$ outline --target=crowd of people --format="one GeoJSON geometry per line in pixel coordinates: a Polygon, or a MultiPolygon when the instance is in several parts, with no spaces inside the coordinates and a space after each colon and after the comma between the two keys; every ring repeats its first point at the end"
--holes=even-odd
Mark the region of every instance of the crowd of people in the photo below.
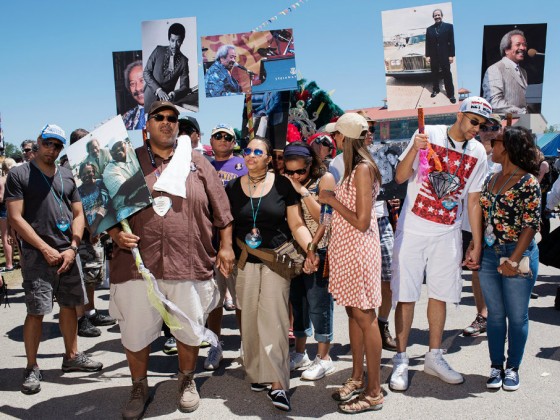
{"type": "MultiPolygon", "coordinates": [[[[210,138],[214,159],[199,153],[200,129],[194,118],[181,119],[177,108],[168,101],[154,101],[148,111],[145,143],[134,151],[154,204],[127,216],[131,232],[117,225],[107,230],[115,246],[109,261],[110,287],[109,316],[101,315],[93,305],[95,287],[105,275],[100,236],[87,233],[104,215],[85,214],[81,202],[95,191],[102,172],[104,183],[110,162],[100,171],[98,160],[81,164],[79,189],[69,169],[56,163],[66,143],[66,133],[51,123],[40,132],[28,162],[16,167],[6,158],[7,177],[0,179],[3,206],[0,221],[3,234],[13,228],[19,245],[27,315],[24,326],[25,368],[21,391],[29,395],[40,391],[42,377],[37,358],[43,317],[52,311],[55,297],[60,307],[59,322],[66,350],[62,363],[62,371],[99,371],[103,365],[77,349],[78,320],[87,319],[103,326],[118,323],[132,383],[131,394],[122,411],[123,419],[140,419],[151,399],[148,377],[150,347],[168,323],[165,353],[178,355],[177,408],[186,414],[199,408],[200,397],[194,378],[201,343],[211,346],[203,368],[216,371],[223,360],[221,329],[224,304],[235,311],[241,338],[240,351],[248,385],[253,392],[265,392],[276,409],[290,411],[290,371],[301,370],[301,380],[318,381],[337,370],[330,356],[334,321],[334,303],[346,307],[352,363],[351,377],[331,394],[342,412],[350,414],[381,409],[384,403],[380,380],[381,350],[395,351],[389,385],[393,391],[405,391],[409,385],[407,348],[416,305],[425,281],[428,295],[429,347],[425,355],[424,371],[452,385],[461,384],[465,379],[447,363],[442,346],[447,304],[460,304],[462,286],[462,265],[473,271],[473,287],[477,308],[476,320],[465,329],[464,335],[488,334],[490,369],[486,387],[514,391],[520,387],[520,368],[527,339],[529,298],[538,274],[538,250],[534,238],[541,222],[541,195],[538,178],[542,160],[533,135],[525,128],[505,127],[484,98],[470,97],[463,101],[453,125],[429,125],[415,133],[396,166],[395,182],[408,185],[405,200],[378,201],[382,175],[368,148],[374,140],[375,122],[365,114],[348,112],[307,140],[288,144],[282,151],[275,150],[265,137],[252,138],[239,156],[234,155],[235,131],[225,124],[213,128],[210,138]],[[149,288],[134,259],[137,250],[154,278],[149,288]],[[396,341],[389,332],[390,309],[395,308],[396,341]],[[311,335],[318,343],[316,354],[309,357],[306,344],[311,335]],[[391,219],[390,209],[401,209],[397,222],[391,219]],[[296,337],[291,351],[289,331],[296,337]]],[[[560,200],[556,183],[546,206],[551,210],[560,200]]],[[[91,141],[88,147],[91,156],[101,157],[99,147],[91,141]]],[[[91,199],[108,200],[101,192],[91,199]]],[[[7,257],[6,269],[14,268],[7,257]]],[[[5,254],[10,241],[6,233],[5,254]]]]}

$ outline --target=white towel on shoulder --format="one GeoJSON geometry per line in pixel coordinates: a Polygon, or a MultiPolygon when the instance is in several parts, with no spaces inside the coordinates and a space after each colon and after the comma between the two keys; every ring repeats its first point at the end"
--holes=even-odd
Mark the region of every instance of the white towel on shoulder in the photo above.
{"type": "Polygon", "coordinates": [[[154,185],[154,190],[159,191],[166,192],[172,195],[179,196],[186,199],[186,181],[191,170],[192,151],[191,140],[189,136],[184,135],[177,138],[177,145],[173,157],[154,185]]]}

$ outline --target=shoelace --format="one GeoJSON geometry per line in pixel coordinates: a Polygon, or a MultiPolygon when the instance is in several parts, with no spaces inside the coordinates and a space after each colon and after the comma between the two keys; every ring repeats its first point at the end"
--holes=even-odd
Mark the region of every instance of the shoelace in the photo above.
{"type": "Polygon", "coordinates": [[[505,371],[504,378],[516,381],[517,379],[517,372],[511,369],[506,369],[505,371]]]}
{"type": "Polygon", "coordinates": [[[273,390],[271,393],[271,395],[276,397],[280,395],[281,396],[286,399],[287,399],[286,391],[284,390],[273,390]]]}
{"type": "Polygon", "coordinates": [[[496,368],[491,368],[490,377],[491,379],[501,377],[501,370],[496,368]]]}
{"type": "Polygon", "coordinates": [[[447,353],[446,352],[446,350],[442,350],[442,353],[436,359],[436,364],[443,367],[448,370],[451,371],[453,370],[449,365],[445,359],[443,358],[443,354],[447,353]]]}
{"type": "Polygon", "coordinates": [[[208,355],[208,359],[213,362],[217,361],[220,348],[221,347],[211,347],[211,348],[208,355]]]}
{"type": "Polygon", "coordinates": [[[131,399],[135,399],[138,398],[143,397],[143,387],[141,382],[139,382],[133,384],[133,388],[131,392],[131,399]]]}

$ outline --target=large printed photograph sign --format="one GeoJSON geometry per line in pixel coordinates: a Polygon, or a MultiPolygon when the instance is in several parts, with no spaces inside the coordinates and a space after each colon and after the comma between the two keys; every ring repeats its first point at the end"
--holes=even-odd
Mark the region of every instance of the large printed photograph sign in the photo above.
{"type": "Polygon", "coordinates": [[[457,72],[452,7],[451,2],[435,4],[395,10],[383,11],[382,16],[384,59],[387,94],[387,105],[389,110],[415,109],[419,107],[432,107],[449,105],[457,102],[457,72]]]}
{"type": "Polygon", "coordinates": [[[72,172],[77,184],[90,232],[94,237],[152,203],[152,199],[134,150],[121,117],[116,116],[75,143],[69,146],[67,153],[72,172]]]}
{"type": "Polygon", "coordinates": [[[113,52],[113,63],[117,111],[122,117],[127,130],[140,130],[144,128],[147,114],[144,107],[144,82],[142,56],[142,50],[133,51],[113,52]]]}
{"type": "Polygon", "coordinates": [[[484,26],[481,80],[481,95],[490,102],[495,113],[503,115],[510,113],[515,115],[541,112],[546,42],[547,24],[512,24],[510,25],[500,25],[484,26]]]}
{"type": "Polygon", "coordinates": [[[201,42],[204,72],[205,76],[205,88],[207,97],[215,97],[255,93],[263,94],[266,92],[292,90],[297,89],[297,75],[295,61],[294,39],[292,29],[281,29],[268,31],[218,35],[202,37],[201,42]]]}
{"type": "Polygon", "coordinates": [[[382,184],[377,199],[378,201],[394,199],[396,198],[401,199],[405,197],[407,189],[407,183],[397,184],[395,180],[396,169],[398,162],[398,158],[407,147],[408,142],[404,141],[400,142],[375,143],[367,147],[370,154],[378,166],[382,179],[382,184]]]}
{"type": "Polygon", "coordinates": [[[166,100],[185,110],[197,112],[199,108],[198,87],[197,43],[196,18],[189,17],[142,22],[142,52],[144,67],[144,81],[145,85],[144,92],[145,107],[148,111],[153,102],[159,100],[166,100]]]}

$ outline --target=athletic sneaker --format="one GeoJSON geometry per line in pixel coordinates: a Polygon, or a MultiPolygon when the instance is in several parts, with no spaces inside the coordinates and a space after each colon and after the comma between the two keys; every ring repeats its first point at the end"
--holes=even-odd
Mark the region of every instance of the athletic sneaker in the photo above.
{"type": "Polygon", "coordinates": [[[206,359],[204,363],[204,370],[217,370],[223,357],[222,343],[218,341],[218,346],[211,346],[206,359]]]}
{"type": "Polygon", "coordinates": [[[475,320],[467,327],[463,331],[463,336],[477,336],[482,333],[486,332],[487,328],[487,318],[483,317],[481,314],[477,314],[475,320]]]}
{"type": "Polygon", "coordinates": [[[42,379],[42,375],[40,370],[38,366],[34,366],[33,368],[26,368],[24,371],[24,379],[22,385],[21,392],[25,394],[34,394],[40,392],[41,388],[40,382],[42,379]]]}
{"type": "Polygon", "coordinates": [[[177,354],[177,346],[175,337],[169,337],[165,343],[164,346],[163,351],[165,354],[172,355],[177,354]]]}
{"type": "Polygon", "coordinates": [[[506,368],[504,374],[503,385],[503,389],[507,391],[514,391],[518,389],[520,385],[519,375],[517,368],[506,368]]]}
{"type": "Polygon", "coordinates": [[[327,375],[331,374],[335,371],[335,367],[333,363],[332,359],[325,360],[321,359],[318,354],[311,365],[302,373],[301,378],[302,380],[306,380],[313,381],[321,379],[327,375]]]}
{"type": "Polygon", "coordinates": [[[491,371],[489,377],[486,382],[486,385],[487,389],[498,389],[502,387],[502,380],[504,372],[502,368],[491,367],[491,371]]]}
{"type": "Polygon", "coordinates": [[[272,402],[275,407],[281,410],[286,411],[290,411],[291,407],[289,398],[285,390],[270,390],[268,393],[268,397],[272,402]]]}
{"type": "Polygon", "coordinates": [[[83,315],[85,316],[80,317],[78,321],[78,336],[83,337],[97,337],[101,335],[101,330],[93,325],[87,316],[83,315]]]}
{"type": "Polygon", "coordinates": [[[261,392],[269,389],[269,385],[265,384],[257,383],[251,383],[251,390],[255,392],[261,392]]]}
{"type": "Polygon", "coordinates": [[[100,326],[108,326],[116,324],[117,321],[115,319],[108,315],[102,315],[99,311],[95,310],[95,313],[91,316],[88,317],[91,323],[92,324],[97,327],[100,326]]]}
{"type": "Polygon", "coordinates": [[[452,369],[445,359],[443,357],[443,349],[435,349],[426,353],[425,358],[424,371],[428,374],[439,377],[443,381],[450,384],[460,384],[464,382],[463,376],[459,373],[452,369]]]}
{"type": "Polygon", "coordinates": [[[303,352],[305,353],[290,352],[290,371],[292,371],[296,369],[309,366],[312,363],[308,356],[306,351],[303,352]]]}
{"type": "Polygon", "coordinates": [[[63,372],[72,372],[76,371],[85,372],[93,372],[101,370],[104,364],[95,361],[89,358],[86,354],[82,352],[78,352],[74,358],[72,359],[63,358],[62,368],[63,372]]]}
{"type": "Polygon", "coordinates": [[[393,362],[393,367],[389,385],[392,390],[399,391],[406,391],[408,387],[408,377],[409,359],[406,353],[398,353],[392,358],[393,362]]]}

